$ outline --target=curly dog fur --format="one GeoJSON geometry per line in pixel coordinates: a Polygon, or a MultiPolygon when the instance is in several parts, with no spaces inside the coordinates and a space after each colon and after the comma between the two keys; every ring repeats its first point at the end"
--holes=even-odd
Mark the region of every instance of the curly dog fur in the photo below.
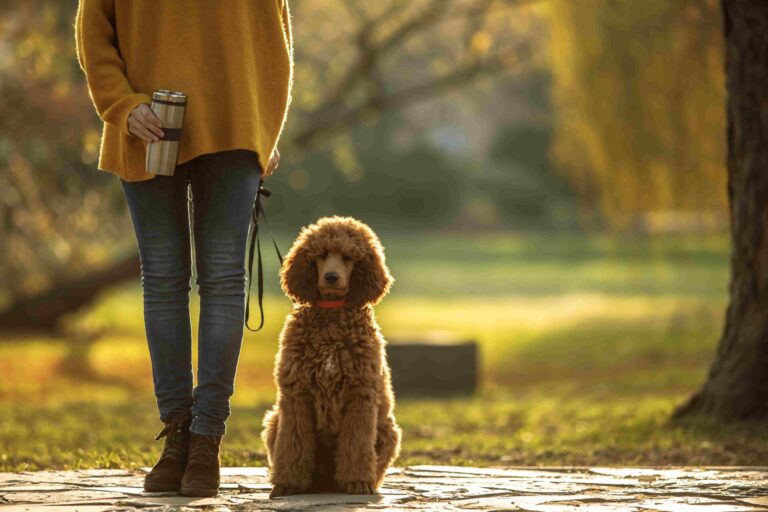
{"type": "Polygon", "coordinates": [[[273,486],[271,497],[310,492],[324,491],[374,494],[382,484],[387,467],[396,459],[400,451],[401,431],[394,417],[394,398],[385,350],[385,341],[375,320],[373,308],[389,291],[393,279],[385,263],[383,246],[371,228],[354,218],[334,216],[321,218],[314,224],[303,228],[286,256],[281,271],[281,284],[284,291],[295,303],[293,311],[288,315],[280,337],[274,375],[278,390],[276,403],[265,415],[261,436],[267,449],[270,480],[273,486]],[[330,298],[346,300],[345,305],[332,308],[317,307],[317,301],[330,298]],[[337,261],[338,277],[318,271],[335,257],[337,261]]]}

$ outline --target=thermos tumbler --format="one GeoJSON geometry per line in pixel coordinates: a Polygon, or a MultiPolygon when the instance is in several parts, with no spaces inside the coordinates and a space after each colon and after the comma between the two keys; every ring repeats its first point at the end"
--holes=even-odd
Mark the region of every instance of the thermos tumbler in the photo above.
{"type": "Polygon", "coordinates": [[[163,138],[155,142],[148,143],[146,154],[146,171],[158,175],[173,176],[177,163],[183,120],[188,98],[181,92],[162,89],[154,91],[151,106],[152,111],[157,115],[162,124],[163,138]]]}

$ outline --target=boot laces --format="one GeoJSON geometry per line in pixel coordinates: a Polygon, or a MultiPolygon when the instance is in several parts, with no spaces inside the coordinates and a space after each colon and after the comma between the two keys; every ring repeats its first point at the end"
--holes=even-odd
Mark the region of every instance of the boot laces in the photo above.
{"type": "Polygon", "coordinates": [[[155,438],[156,441],[166,436],[166,440],[160,460],[166,459],[170,457],[178,457],[182,455],[182,430],[184,427],[188,418],[187,416],[181,416],[172,419],[166,423],[164,427],[155,438]]]}

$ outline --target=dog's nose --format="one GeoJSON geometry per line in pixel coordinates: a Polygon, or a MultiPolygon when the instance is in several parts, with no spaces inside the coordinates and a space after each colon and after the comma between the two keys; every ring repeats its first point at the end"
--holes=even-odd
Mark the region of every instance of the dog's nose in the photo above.
{"type": "Polygon", "coordinates": [[[338,273],[334,272],[327,272],[324,277],[326,281],[330,284],[334,284],[338,281],[339,277],[338,273]]]}

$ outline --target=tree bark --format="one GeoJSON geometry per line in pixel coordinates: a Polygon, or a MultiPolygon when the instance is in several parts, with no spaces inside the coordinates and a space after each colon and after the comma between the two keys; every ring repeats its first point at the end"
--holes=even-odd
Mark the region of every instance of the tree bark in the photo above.
{"type": "Polygon", "coordinates": [[[725,324],[715,359],[704,386],[674,413],[674,418],[701,415],[727,420],[768,418],[768,2],[751,0],[722,0],[726,44],[727,134],[728,151],[727,164],[732,245],[730,295],[725,324]]]}

